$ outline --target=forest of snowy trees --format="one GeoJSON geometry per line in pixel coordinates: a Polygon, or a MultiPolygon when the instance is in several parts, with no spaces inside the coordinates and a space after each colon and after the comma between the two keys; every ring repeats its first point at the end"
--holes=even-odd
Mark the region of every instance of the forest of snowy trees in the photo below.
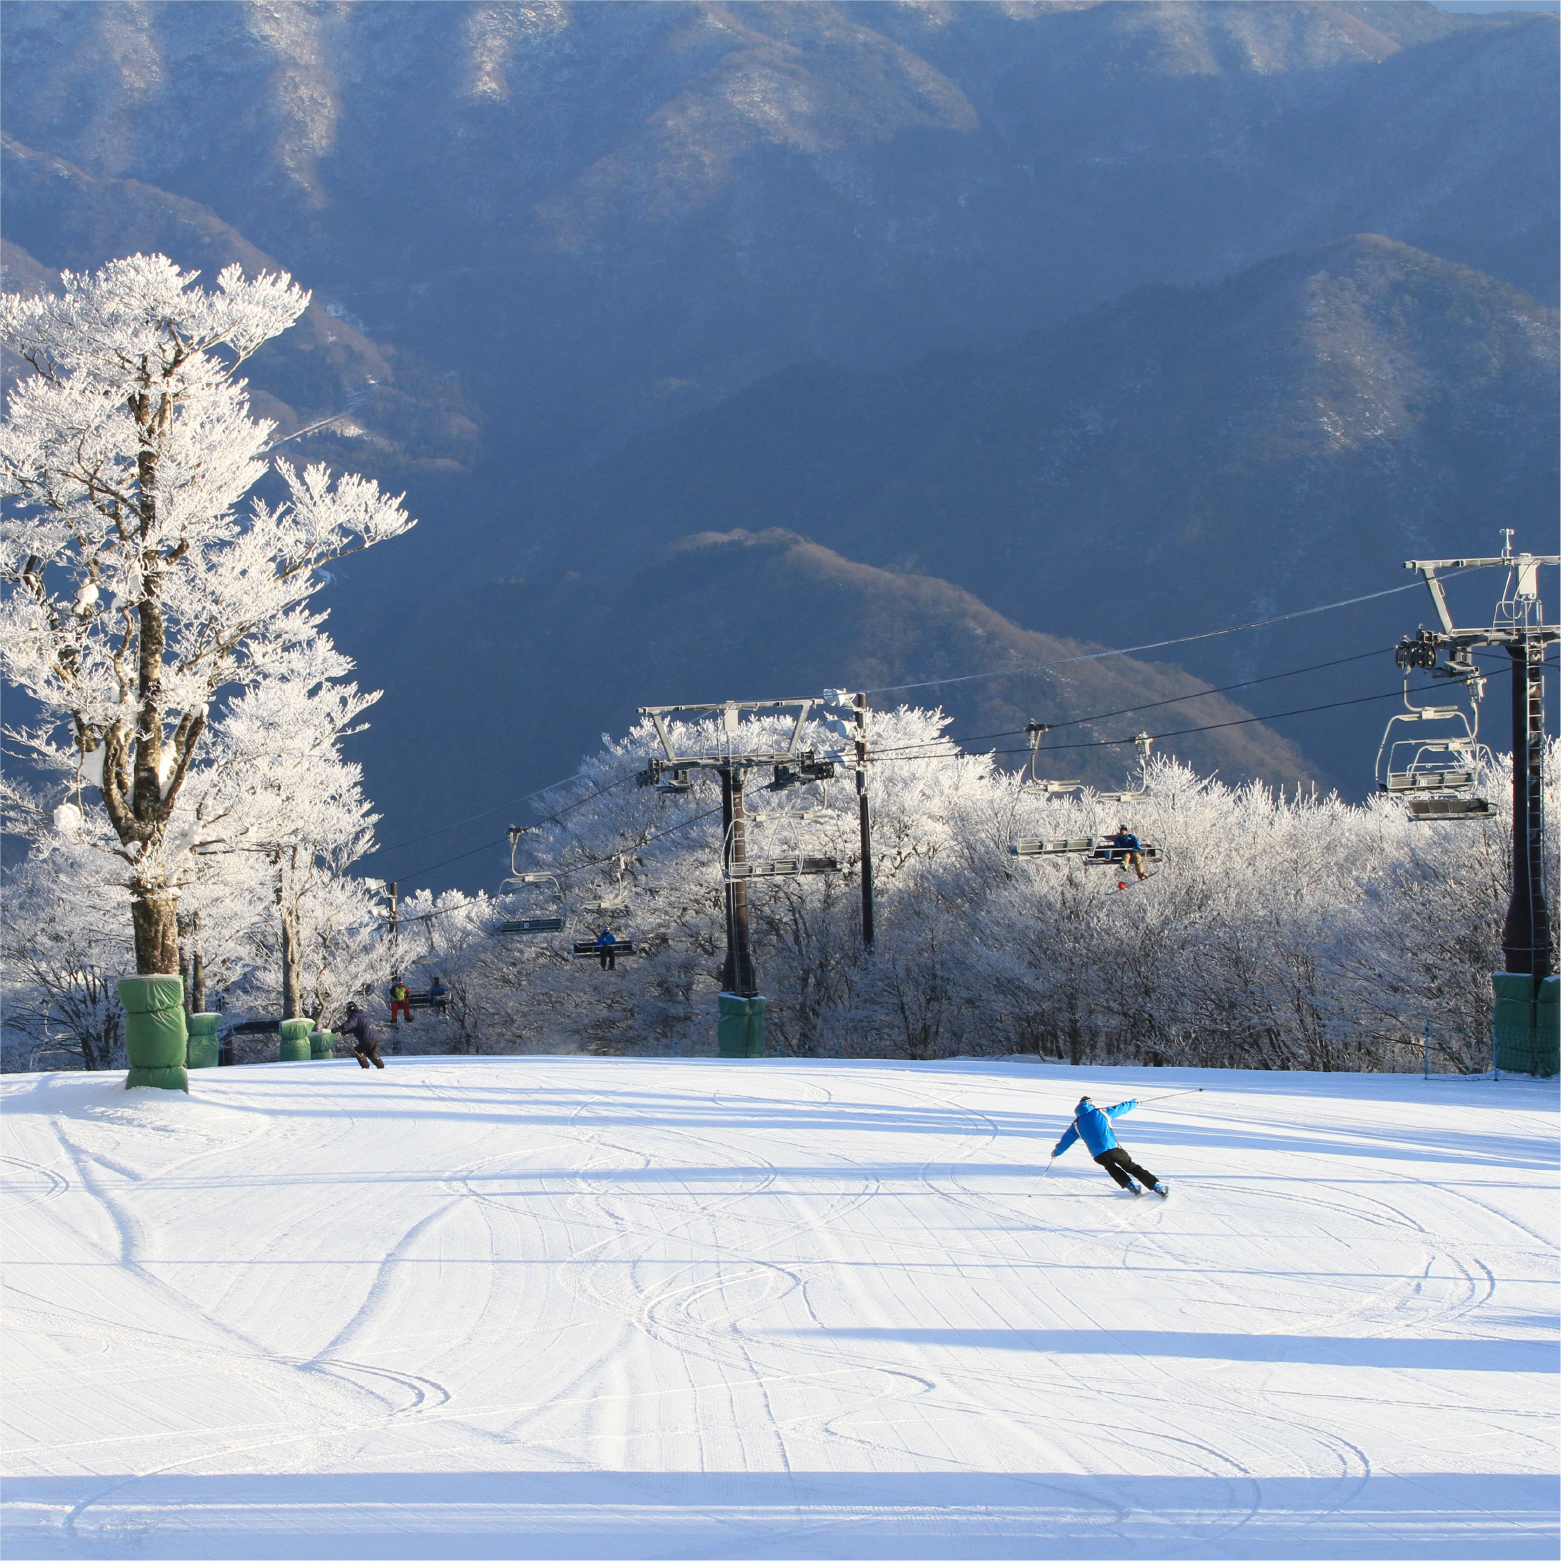
{"type": "MultiPolygon", "coordinates": [[[[230,1018],[304,1016],[333,1028],[347,1000],[381,992],[393,972],[422,987],[436,973],[452,993],[447,1017],[424,1014],[414,1032],[419,1051],[711,1052],[723,943],[720,798],[709,775],[676,797],[635,783],[657,746],[649,724],[585,759],[576,778],[542,797],[514,865],[539,880],[493,896],[422,892],[405,902],[393,936],[379,883],[365,874],[377,816],[341,746],[373,704],[307,604],[331,559],[393,537],[413,522],[369,481],[275,458],[235,371],[308,302],[285,276],[244,281],[235,267],[207,294],[163,257],[132,256],[91,277],[65,275],[63,295],[4,299],[4,339],[29,367],[12,390],[0,454],[12,509],[0,530],[0,646],[30,718],[6,726],[9,748],[32,766],[3,781],[6,829],[23,854],[8,868],[3,946],[6,1068],[109,1067],[124,1064],[115,979],[133,971],[182,975],[191,1011],[222,1005],[230,1018]],[[604,923],[640,948],[610,971],[568,955],[604,923]],[[561,915],[563,933],[506,937],[503,921],[561,915]]],[[[1427,1031],[1444,1068],[1483,1069],[1509,874],[1508,777],[1488,774],[1489,820],[1414,824],[1398,804],[1232,786],[1167,759],[1147,764],[1144,796],[1127,803],[1039,797],[987,757],[959,753],[938,710],[898,708],[867,720],[878,940],[862,948],[856,797],[849,776],[775,793],[756,769],[749,795],[754,856],[831,855],[837,875],[756,882],[751,895],[754,951],[774,1052],[930,1059],[961,1053],[1325,1070],[1417,1067],[1427,1031]],[[1154,877],[1121,890],[1112,870],[1011,855],[1018,837],[1099,835],[1121,819],[1163,853],[1154,877]]],[[[771,748],[779,727],[761,718],[743,723],[739,751],[771,748]]],[[[681,752],[715,742],[713,728],[679,728],[681,752]]]]}
{"type": "MultiPolygon", "coordinates": [[[[1490,999],[1508,887],[1507,776],[1492,772],[1485,789],[1498,810],[1488,822],[1411,823],[1399,804],[1228,786],[1169,760],[1152,760],[1143,801],[1048,800],[1024,792],[1022,777],[956,750],[937,711],[902,709],[870,716],[877,937],[871,956],[861,948],[856,801],[847,779],[773,792],[750,789],[750,853],[834,855],[840,874],[753,884],[750,896],[760,986],[769,999],[770,1049],[781,1054],[912,1058],[1029,1052],[1071,1061],[1111,1060],[1325,1070],[1418,1068],[1426,1026],[1441,1068],[1485,1068],[1490,999]],[[1018,859],[1006,849],[1019,836],[1088,834],[1113,827],[1121,816],[1165,854],[1151,881],[1119,891],[1120,874],[1068,860],[1018,859]]],[[[277,849],[206,855],[180,901],[187,952],[236,1018],[281,1012],[284,928],[292,917],[302,1009],[329,1027],[348,998],[382,990],[395,969],[416,989],[438,974],[452,992],[448,1018],[422,1013],[401,1043],[418,1051],[714,1053],[714,1005],[724,944],[718,791],[712,778],[675,797],[635,784],[658,744],[648,724],[587,759],[575,780],[545,796],[515,866],[552,877],[507,894],[420,893],[403,901],[394,945],[377,883],[346,871],[368,849],[372,827],[353,768],[332,757],[334,738],[363,699],[328,682],[310,694],[279,688],[271,712],[253,694],[238,702],[221,740],[269,755],[273,767],[241,766],[250,784],[321,790],[318,836],[277,849]],[[608,971],[569,958],[570,945],[606,924],[645,950],[608,971]],[[559,934],[501,936],[503,921],[555,914],[567,921],[559,934]]],[[[112,1066],[116,1055],[112,980],[131,955],[125,899],[85,836],[90,822],[73,831],[43,830],[13,881],[5,944],[8,1066],[112,1066]]],[[[715,735],[693,728],[674,731],[684,752],[715,735]]],[[[776,735],[755,721],[742,744],[767,745],[776,735]]],[[[217,785],[190,800],[197,814],[217,785]]]]}
{"type": "MultiPolygon", "coordinates": [[[[773,1050],[783,1054],[921,1058],[1026,1052],[1062,1058],[1308,1069],[1418,1068],[1426,1026],[1445,1068],[1487,1067],[1491,969],[1498,968],[1508,875],[1500,770],[1487,778],[1497,813],[1488,823],[1411,824],[1400,805],[1228,786],[1165,759],[1150,762],[1147,798],[1128,804],[1045,800],[1024,792],[1022,778],[943,740],[938,712],[903,708],[870,717],[872,803],[877,936],[871,956],[861,946],[855,791],[840,781],[774,793],[750,790],[752,855],[834,855],[841,874],[751,885],[754,944],[773,1050]],[[1116,871],[1012,856],[1006,848],[1019,836],[1092,834],[1115,827],[1119,814],[1165,854],[1151,881],[1122,892],[1116,871]]],[[[452,1050],[710,1051],[722,947],[719,798],[712,778],[680,797],[635,787],[633,776],[658,748],[648,725],[589,758],[576,781],[547,798],[548,818],[522,840],[517,867],[557,876],[507,899],[421,894],[403,904],[401,934],[407,967],[443,977],[456,998],[441,1044],[452,1050]],[[567,961],[569,939],[591,935],[602,918],[581,907],[622,896],[611,926],[647,950],[609,972],[567,961]],[[553,937],[494,937],[499,918],[553,913],[566,915],[570,931],[553,937]]],[[[714,733],[687,730],[678,751],[693,751],[714,733]]]]}

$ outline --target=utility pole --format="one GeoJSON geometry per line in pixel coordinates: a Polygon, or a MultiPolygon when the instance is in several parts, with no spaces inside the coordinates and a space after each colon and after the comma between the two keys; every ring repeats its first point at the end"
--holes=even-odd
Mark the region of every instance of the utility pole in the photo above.
{"type": "Polygon", "coordinates": [[[724,904],[727,927],[727,951],[722,972],[722,989],[746,998],[757,995],[757,982],[751,954],[747,878],[732,872],[734,864],[746,865],[746,823],[742,769],[729,765],[720,767],[719,773],[722,790],[724,837],[723,854],[724,904]]]}
{"type": "Polygon", "coordinates": [[[863,944],[871,950],[874,940],[874,912],[870,814],[866,780],[867,754],[866,724],[867,696],[864,692],[855,696],[856,722],[856,785],[858,800],[861,864],[862,920],[863,944]]]}
{"type": "Polygon", "coordinates": [[[763,1056],[766,1000],[759,993],[750,940],[748,883],[754,879],[798,876],[838,871],[838,862],[828,856],[750,860],[746,851],[747,818],[744,793],[747,773],[761,766],[773,766],[773,779],[766,789],[775,791],[832,777],[843,757],[801,749],[801,738],[815,700],[728,701],[718,704],[642,707],[639,713],[652,719],[666,757],[652,759],[638,778],[641,787],[654,785],[666,795],[686,795],[692,790],[691,770],[714,770],[721,783],[723,828],[721,857],[727,950],[722,968],[718,1034],[722,1056],[763,1056]],[[743,712],[797,712],[788,745],[743,751],[737,744],[743,712]],[[679,755],[666,718],[679,715],[707,715],[720,712],[721,742],[715,750],[679,755]]]}
{"type": "Polygon", "coordinates": [[[855,781],[858,804],[861,874],[862,914],[861,919],[863,946],[870,950],[874,944],[875,928],[870,808],[867,790],[867,744],[866,729],[867,695],[860,692],[853,694],[846,690],[826,689],[825,700],[854,718],[849,726],[843,717],[827,718],[825,725],[842,736],[855,742],[855,781]]]}
{"type": "Polygon", "coordinates": [[[1512,664],[1513,753],[1512,840],[1513,882],[1503,933],[1505,970],[1545,978],[1553,973],[1553,949],[1548,906],[1544,890],[1545,830],[1542,764],[1544,744],[1544,687],[1543,658],[1546,641],[1531,631],[1506,647],[1512,664]]]}

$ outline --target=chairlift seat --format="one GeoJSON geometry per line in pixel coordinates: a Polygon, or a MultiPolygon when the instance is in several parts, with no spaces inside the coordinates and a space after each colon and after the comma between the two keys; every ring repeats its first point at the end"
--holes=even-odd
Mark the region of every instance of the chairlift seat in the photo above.
{"type": "Polygon", "coordinates": [[[1449,792],[1464,791],[1472,788],[1475,782],[1474,771],[1466,769],[1441,769],[1423,768],[1400,772],[1389,772],[1385,789],[1390,795],[1414,792],[1449,792]]]}
{"type": "Polygon", "coordinates": [[[727,877],[732,880],[784,877],[839,872],[838,860],[831,857],[805,857],[763,859],[728,863],[727,877]]]}
{"type": "Polygon", "coordinates": [[[565,921],[563,917],[554,916],[550,917],[524,918],[501,922],[496,930],[497,936],[522,935],[559,932],[565,929],[565,921]]]}
{"type": "Polygon", "coordinates": [[[608,945],[601,945],[595,939],[575,941],[572,946],[572,960],[583,960],[597,958],[606,953],[609,957],[626,956],[633,956],[641,951],[635,941],[620,939],[608,945]]]}
{"type": "Polygon", "coordinates": [[[1407,804],[1410,821],[1438,821],[1493,817],[1494,812],[1488,800],[1482,797],[1415,797],[1407,804]]]}
{"type": "MultiPolygon", "coordinates": [[[[1018,856],[1076,856],[1082,858],[1084,866],[1121,865],[1131,848],[1114,845],[1105,837],[1092,836],[1048,839],[1021,839],[1010,845],[1009,853],[1018,856]]],[[[1158,845],[1141,841],[1137,853],[1146,861],[1161,861],[1162,853],[1158,845]]]]}

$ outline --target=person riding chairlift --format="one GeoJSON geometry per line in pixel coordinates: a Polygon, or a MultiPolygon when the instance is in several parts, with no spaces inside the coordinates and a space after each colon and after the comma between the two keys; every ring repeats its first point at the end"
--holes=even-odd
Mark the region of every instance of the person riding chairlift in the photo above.
{"type": "Polygon", "coordinates": [[[600,968],[604,970],[616,970],[616,946],[617,940],[610,927],[603,925],[596,941],[598,949],[600,968]]]}
{"type": "Polygon", "coordinates": [[[1121,862],[1133,868],[1139,881],[1143,881],[1148,875],[1145,870],[1142,844],[1138,837],[1130,831],[1126,823],[1119,823],[1116,833],[1105,838],[1105,845],[1109,848],[1106,859],[1111,862],[1121,862]]]}

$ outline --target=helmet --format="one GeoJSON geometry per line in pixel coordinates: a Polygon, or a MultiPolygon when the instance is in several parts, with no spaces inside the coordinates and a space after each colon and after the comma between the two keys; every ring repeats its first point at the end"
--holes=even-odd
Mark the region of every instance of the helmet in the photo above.
{"type": "Polygon", "coordinates": [[[1091,1098],[1086,1095],[1080,1098],[1078,1105],[1080,1107],[1092,1103],[1091,1098]]]}
{"type": "Polygon", "coordinates": [[[346,1005],[345,1012],[349,1016],[360,1011],[358,1005],[354,1002],[349,1001],[346,1005]]]}

